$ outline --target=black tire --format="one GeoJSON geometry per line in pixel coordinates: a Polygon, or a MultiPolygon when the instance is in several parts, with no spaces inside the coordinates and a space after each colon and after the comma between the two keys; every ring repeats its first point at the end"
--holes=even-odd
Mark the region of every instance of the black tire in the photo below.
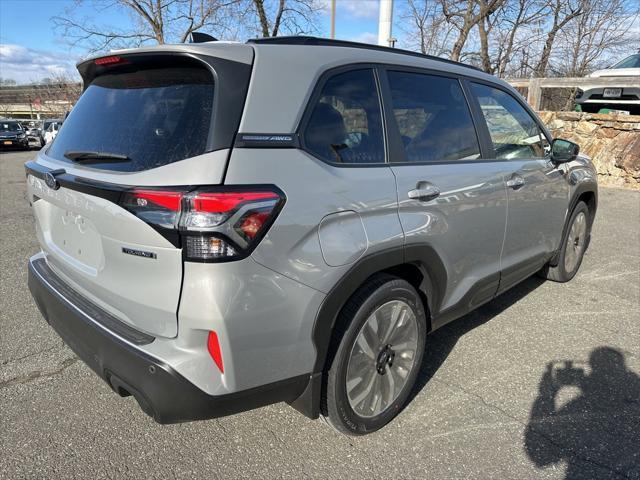
{"type": "Polygon", "coordinates": [[[567,224],[560,248],[560,253],[558,259],[557,265],[553,266],[547,264],[539,273],[540,276],[546,279],[562,283],[570,281],[576,274],[579,269],[589,243],[591,226],[592,221],[589,209],[585,203],[581,201],[575,206],[567,224]],[[568,254],[569,249],[575,246],[575,239],[570,239],[572,227],[581,214],[585,216],[586,225],[585,227],[584,238],[579,240],[583,242],[583,246],[580,250],[575,265],[567,269],[566,259],[568,254]]]}
{"type": "Polygon", "coordinates": [[[350,435],[362,435],[376,431],[391,421],[403,408],[415,384],[416,378],[419,372],[423,356],[426,336],[426,315],[422,300],[414,288],[406,281],[387,274],[381,274],[373,277],[357,290],[344,306],[338,318],[336,327],[329,350],[329,362],[324,378],[322,401],[322,413],[328,423],[340,432],[350,435]],[[381,306],[396,299],[407,304],[417,320],[417,346],[406,381],[396,399],[375,416],[366,417],[360,415],[351,407],[347,393],[347,368],[352,349],[361,330],[371,314],[381,306]]]}

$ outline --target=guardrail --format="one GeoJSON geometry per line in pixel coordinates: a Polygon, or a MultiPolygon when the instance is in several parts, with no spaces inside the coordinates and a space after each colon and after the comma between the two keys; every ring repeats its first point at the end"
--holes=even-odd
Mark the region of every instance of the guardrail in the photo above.
{"type": "Polygon", "coordinates": [[[526,87],[528,90],[527,97],[527,101],[534,110],[540,110],[543,88],[577,88],[585,86],[598,88],[599,87],[640,87],[640,77],[628,77],[592,77],[570,78],[539,78],[517,79],[506,79],[506,81],[514,87],[526,87]]]}

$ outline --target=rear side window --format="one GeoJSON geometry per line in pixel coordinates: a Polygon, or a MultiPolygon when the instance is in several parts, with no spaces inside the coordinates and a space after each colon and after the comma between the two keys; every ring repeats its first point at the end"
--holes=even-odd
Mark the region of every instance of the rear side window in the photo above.
{"type": "Polygon", "coordinates": [[[303,137],[305,147],[320,158],[333,163],[360,164],[381,163],[385,162],[381,109],[374,75],[372,69],[363,69],[337,74],[329,79],[324,85],[319,98],[314,106],[305,129],[303,137]]]}
{"type": "Polygon", "coordinates": [[[513,96],[501,90],[480,84],[472,83],[472,92],[477,98],[486,121],[493,145],[496,159],[530,158],[544,157],[549,145],[539,126],[533,118],[513,96]]]}
{"type": "Polygon", "coordinates": [[[212,117],[214,89],[212,74],[202,66],[183,66],[174,68],[149,68],[119,73],[108,73],[95,78],[85,91],[68,117],[48,152],[54,158],[68,160],[64,153],[73,152],[103,152],[124,156],[128,160],[99,160],[83,161],[83,165],[89,165],[94,168],[116,171],[142,171],[206,153],[212,117]]]}
{"type": "Polygon", "coordinates": [[[476,159],[480,157],[479,145],[469,108],[458,80],[449,78],[418,73],[390,71],[388,75],[390,86],[393,110],[406,152],[406,160],[412,162],[454,161],[476,159]]]}

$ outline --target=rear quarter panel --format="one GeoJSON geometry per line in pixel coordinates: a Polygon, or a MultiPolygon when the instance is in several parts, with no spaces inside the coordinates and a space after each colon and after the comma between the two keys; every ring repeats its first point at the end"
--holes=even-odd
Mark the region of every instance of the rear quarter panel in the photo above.
{"type": "MultiPolygon", "coordinates": [[[[391,169],[385,165],[368,168],[331,166],[300,150],[294,149],[247,149],[235,148],[232,154],[225,184],[267,183],[276,185],[285,192],[287,199],[284,207],[274,224],[252,255],[257,262],[326,294],[359,257],[381,250],[403,245],[403,235],[398,216],[395,180],[391,169]],[[334,248],[327,259],[323,256],[319,234],[319,226],[328,215],[342,212],[354,212],[348,215],[355,221],[343,230],[345,244],[351,246],[340,252],[334,248]],[[357,223],[355,213],[364,227],[364,236],[353,228],[357,223]]],[[[341,230],[331,226],[331,242],[325,241],[325,245],[338,245],[341,230]]]]}

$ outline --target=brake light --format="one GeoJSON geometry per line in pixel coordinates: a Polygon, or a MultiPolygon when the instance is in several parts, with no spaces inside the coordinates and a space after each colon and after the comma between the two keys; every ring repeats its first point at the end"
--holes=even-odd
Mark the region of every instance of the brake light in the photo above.
{"type": "Polygon", "coordinates": [[[154,227],[176,230],[181,236],[186,259],[197,261],[217,261],[232,260],[245,257],[256,246],[277,215],[284,202],[284,195],[272,186],[267,188],[208,191],[198,190],[189,192],[185,191],[138,189],[125,193],[120,204],[129,211],[154,227]]]}
{"type": "Polygon", "coordinates": [[[123,62],[123,59],[119,56],[105,56],[107,57],[102,57],[94,60],[95,65],[106,65],[119,63],[123,62]]]}

